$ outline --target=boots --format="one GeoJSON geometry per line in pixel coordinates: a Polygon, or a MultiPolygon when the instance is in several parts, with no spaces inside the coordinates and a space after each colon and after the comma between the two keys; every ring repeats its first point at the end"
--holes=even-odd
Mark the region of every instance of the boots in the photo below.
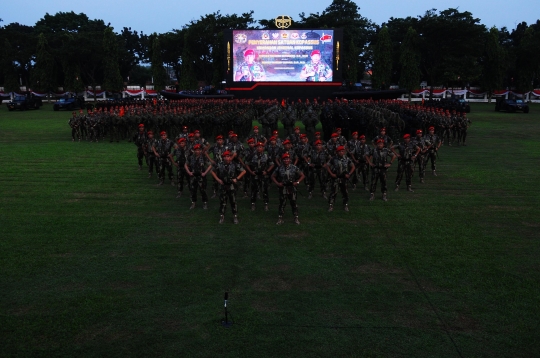
{"type": "Polygon", "coordinates": [[[278,220],[276,224],[276,225],[280,225],[284,223],[283,218],[282,216],[278,216],[278,220]]]}
{"type": "Polygon", "coordinates": [[[270,211],[269,210],[268,204],[265,204],[264,210],[266,211],[270,211]]]}
{"type": "Polygon", "coordinates": [[[192,202],[190,208],[189,209],[191,210],[195,208],[196,207],[196,203],[194,202],[192,202]]]}
{"type": "Polygon", "coordinates": [[[207,203],[205,201],[203,204],[203,208],[204,210],[208,209],[207,203]]]}
{"type": "Polygon", "coordinates": [[[171,179],[170,184],[171,182],[171,186],[176,186],[176,182],[175,184],[174,179],[171,179]]]}
{"type": "Polygon", "coordinates": [[[295,216],[294,221],[295,224],[300,225],[300,222],[298,216],[295,216]]]}
{"type": "Polygon", "coordinates": [[[434,176],[437,176],[436,172],[434,169],[432,172],[434,176]]]}
{"type": "Polygon", "coordinates": [[[395,192],[399,191],[399,186],[400,185],[396,184],[394,192],[395,190],[395,192]]]}
{"type": "Polygon", "coordinates": [[[349,212],[349,209],[348,204],[345,204],[344,207],[344,211],[349,212]]]}
{"type": "Polygon", "coordinates": [[[308,197],[308,199],[312,199],[313,195],[312,192],[309,192],[308,197]]]}
{"type": "Polygon", "coordinates": [[[420,183],[424,184],[422,183],[424,183],[424,178],[420,178],[420,183]]]}
{"type": "Polygon", "coordinates": [[[220,217],[219,224],[223,224],[224,222],[224,215],[220,215],[220,217]]]}
{"type": "Polygon", "coordinates": [[[374,197],[374,193],[371,193],[370,196],[369,200],[372,201],[373,201],[375,196],[374,197]]]}
{"type": "Polygon", "coordinates": [[[333,210],[333,204],[330,204],[328,210],[328,212],[332,212],[333,210]]]}
{"type": "Polygon", "coordinates": [[[176,198],[180,198],[182,195],[182,191],[178,191],[177,194],[176,198]]]}
{"type": "Polygon", "coordinates": [[[238,222],[238,218],[237,215],[234,215],[233,219],[233,223],[236,224],[238,224],[239,220],[238,222]]]}
{"type": "Polygon", "coordinates": [[[386,192],[385,194],[384,192],[383,195],[382,200],[386,202],[387,200],[388,202],[387,196],[386,192]]]}
{"type": "Polygon", "coordinates": [[[212,198],[216,198],[217,194],[216,191],[214,191],[212,196],[210,197],[212,198]]]}
{"type": "Polygon", "coordinates": [[[255,211],[256,205],[255,207],[255,203],[252,203],[251,206],[251,211],[255,211]]]}
{"type": "Polygon", "coordinates": [[[139,170],[142,170],[142,165],[139,165],[139,170]]]}
{"type": "Polygon", "coordinates": [[[415,192],[412,190],[412,186],[410,185],[407,186],[407,191],[410,192],[415,192]]]}

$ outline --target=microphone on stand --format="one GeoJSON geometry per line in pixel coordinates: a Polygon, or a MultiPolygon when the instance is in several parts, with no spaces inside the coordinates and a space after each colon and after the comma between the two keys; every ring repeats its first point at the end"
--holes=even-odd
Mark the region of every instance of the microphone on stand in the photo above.
{"type": "Polygon", "coordinates": [[[222,324],[225,328],[229,328],[232,326],[232,322],[229,322],[228,319],[227,303],[228,301],[228,292],[225,292],[224,295],[224,306],[225,316],[225,320],[221,322],[222,324]]]}

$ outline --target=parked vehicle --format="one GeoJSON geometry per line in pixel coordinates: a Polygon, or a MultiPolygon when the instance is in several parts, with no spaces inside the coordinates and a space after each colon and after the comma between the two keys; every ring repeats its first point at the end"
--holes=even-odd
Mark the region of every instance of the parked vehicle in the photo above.
{"type": "Polygon", "coordinates": [[[55,111],[59,111],[61,109],[71,110],[76,109],[84,109],[85,107],[85,102],[84,97],[80,96],[66,96],[61,98],[53,105],[54,112],[55,111]]]}
{"type": "Polygon", "coordinates": [[[13,100],[7,103],[8,110],[11,111],[18,109],[19,110],[38,109],[42,106],[42,102],[41,98],[30,95],[16,95],[13,100]]]}
{"type": "Polygon", "coordinates": [[[521,111],[524,113],[529,113],[529,106],[521,99],[511,99],[499,98],[496,102],[495,111],[501,111],[514,112],[521,111]]]}

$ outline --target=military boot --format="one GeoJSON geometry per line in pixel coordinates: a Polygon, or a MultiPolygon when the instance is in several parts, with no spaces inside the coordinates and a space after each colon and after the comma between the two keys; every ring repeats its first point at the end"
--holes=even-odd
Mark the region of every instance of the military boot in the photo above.
{"type": "Polygon", "coordinates": [[[171,186],[176,186],[176,182],[175,184],[174,179],[171,179],[170,184],[171,182],[171,186]]]}
{"type": "Polygon", "coordinates": [[[399,186],[400,185],[396,184],[394,192],[395,190],[395,192],[399,191],[399,186]]]}
{"type": "Polygon", "coordinates": [[[212,198],[216,198],[217,194],[216,191],[214,191],[212,196],[210,197],[212,198]]]}
{"type": "Polygon", "coordinates": [[[224,215],[220,215],[220,218],[219,223],[222,224],[224,223],[224,215]]]}
{"type": "Polygon", "coordinates": [[[434,176],[437,176],[436,172],[434,169],[432,172],[434,176]]]}
{"type": "Polygon", "coordinates": [[[325,191],[323,191],[322,195],[325,200],[329,199],[328,198],[327,195],[325,191]]]}
{"type": "Polygon", "coordinates": [[[415,192],[412,190],[412,186],[410,185],[407,186],[407,191],[410,192],[415,192]]]}
{"type": "Polygon", "coordinates": [[[255,203],[252,203],[251,206],[251,211],[255,211],[256,205],[255,207],[255,203]]]}
{"type": "Polygon", "coordinates": [[[364,190],[369,192],[369,189],[367,185],[365,185],[364,188],[364,190]]]}
{"type": "Polygon", "coordinates": [[[190,208],[190,210],[194,209],[196,207],[196,203],[194,202],[192,202],[190,208]]]}
{"type": "Polygon", "coordinates": [[[312,199],[313,195],[312,192],[309,192],[308,197],[308,199],[312,199]]]}
{"type": "Polygon", "coordinates": [[[375,197],[373,192],[372,194],[371,192],[369,200],[372,201],[373,201],[375,197]]]}
{"type": "Polygon", "coordinates": [[[328,210],[328,212],[332,212],[333,210],[333,204],[330,204],[328,210]]]}
{"type": "Polygon", "coordinates": [[[345,204],[344,207],[344,211],[349,212],[349,209],[348,204],[345,204]]]}
{"type": "Polygon", "coordinates": [[[238,224],[239,220],[238,222],[238,218],[237,215],[234,215],[233,219],[233,223],[236,224],[238,224]]]}
{"type": "Polygon", "coordinates": [[[382,200],[386,202],[387,200],[388,202],[387,196],[386,192],[385,194],[384,192],[383,195],[382,200]]]}
{"type": "Polygon", "coordinates": [[[300,225],[300,222],[298,216],[295,216],[294,220],[295,224],[300,225]]]}
{"type": "Polygon", "coordinates": [[[420,183],[423,183],[421,184],[425,183],[424,178],[420,178],[420,183]]]}
{"type": "Polygon", "coordinates": [[[280,225],[284,223],[283,217],[282,216],[278,216],[278,220],[276,224],[276,225],[280,225]]]}
{"type": "Polygon", "coordinates": [[[151,178],[152,177],[152,173],[150,171],[148,174],[148,178],[151,178]]]}
{"type": "Polygon", "coordinates": [[[142,170],[142,165],[139,165],[139,170],[142,170]]]}
{"type": "Polygon", "coordinates": [[[267,203],[266,202],[264,209],[265,211],[269,211],[269,207],[267,203]]]}
{"type": "Polygon", "coordinates": [[[208,209],[207,202],[204,202],[203,204],[203,208],[204,210],[208,209]]]}
{"type": "Polygon", "coordinates": [[[182,191],[178,191],[177,194],[176,198],[181,198],[182,194],[182,191]]]}

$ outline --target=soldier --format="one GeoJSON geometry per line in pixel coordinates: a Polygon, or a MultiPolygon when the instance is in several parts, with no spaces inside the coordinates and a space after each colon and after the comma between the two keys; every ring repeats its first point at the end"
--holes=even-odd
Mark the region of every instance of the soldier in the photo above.
{"type": "Polygon", "coordinates": [[[417,157],[421,149],[415,143],[410,141],[410,134],[405,134],[403,137],[403,143],[396,145],[392,147],[392,152],[397,156],[398,160],[398,166],[397,175],[395,183],[395,191],[399,191],[399,186],[402,179],[404,172],[406,180],[407,191],[413,192],[412,187],[412,177],[414,169],[413,164],[417,157]]]}
{"type": "Polygon", "coordinates": [[[146,154],[143,147],[144,143],[146,143],[147,139],[148,139],[147,134],[145,131],[144,124],[139,124],[137,134],[134,136],[133,141],[134,143],[137,147],[137,156],[139,168],[139,170],[142,170],[142,163],[143,163],[142,159],[145,158],[146,160],[146,154]]]}
{"type": "Polygon", "coordinates": [[[259,133],[259,128],[258,126],[254,126],[253,129],[253,133],[250,134],[248,138],[249,139],[253,139],[255,143],[262,142],[265,146],[267,142],[267,138],[264,135],[260,134],[259,133]]]}
{"type": "Polygon", "coordinates": [[[210,143],[200,135],[200,131],[199,130],[195,130],[193,134],[194,134],[194,144],[200,144],[203,151],[203,152],[207,152],[210,147],[210,143]]]}
{"type": "Polygon", "coordinates": [[[319,122],[319,113],[313,110],[312,106],[308,106],[308,110],[304,113],[302,120],[303,125],[304,124],[307,135],[308,136],[310,141],[313,141],[314,139],[315,128],[319,122]]]}
{"type": "MultiPolygon", "coordinates": [[[[222,134],[215,137],[216,143],[212,146],[208,152],[204,152],[204,154],[214,167],[219,163],[223,161],[222,155],[226,150],[222,134]],[[209,154],[212,154],[213,158],[210,157],[209,154]]],[[[213,189],[213,193],[212,198],[215,198],[218,192],[219,187],[218,186],[218,182],[214,179],[213,189]]]]}
{"type": "Polygon", "coordinates": [[[240,158],[244,150],[244,147],[242,143],[238,141],[238,136],[235,132],[230,135],[230,140],[228,144],[226,146],[226,150],[230,151],[232,154],[233,161],[237,162],[235,163],[240,163],[240,158]]]}
{"type": "Polygon", "coordinates": [[[395,155],[389,149],[385,147],[385,142],[383,138],[379,138],[376,143],[376,148],[372,149],[369,154],[365,157],[372,170],[370,196],[370,201],[374,201],[374,195],[377,185],[377,181],[381,181],[381,191],[383,195],[382,200],[387,202],[387,177],[386,179],[387,170],[395,159],[395,155]],[[391,157],[391,162],[388,164],[388,157],[391,157]]]}
{"type": "Polygon", "coordinates": [[[329,212],[333,211],[333,210],[338,188],[341,192],[343,199],[344,210],[349,212],[348,202],[349,196],[348,198],[347,182],[350,177],[355,171],[355,167],[351,159],[345,155],[346,151],[344,146],[341,145],[337,147],[337,156],[331,159],[326,167],[330,177],[330,181],[331,191],[329,199],[329,212]]]}
{"type": "Polygon", "coordinates": [[[202,149],[200,143],[193,146],[194,154],[188,158],[184,167],[190,178],[191,203],[190,210],[195,208],[197,199],[197,192],[200,191],[203,202],[203,209],[207,209],[208,196],[206,192],[207,180],[206,176],[212,168],[212,166],[206,158],[202,154],[202,149]]]}
{"type": "MultiPolygon", "coordinates": [[[[247,165],[251,160],[252,156],[255,154],[256,150],[255,146],[256,142],[255,142],[254,138],[249,138],[247,142],[248,144],[248,148],[244,149],[241,154],[238,158],[242,166],[247,169],[247,165]]],[[[245,176],[243,182],[244,199],[248,197],[248,193],[251,181],[251,179],[249,176],[245,176]]]]}
{"type": "Polygon", "coordinates": [[[339,136],[338,133],[334,133],[336,132],[332,133],[330,140],[326,143],[326,149],[331,157],[336,156],[336,150],[339,145],[339,144],[337,141],[339,136]]]}
{"type": "MultiPolygon", "coordinates": [[[[295,127],[294,129],[294,133],[288,137],[287,138],[291,143],[294,147],[295,146],[300,142],[300,135],[301,137],[300,131],[300,127],[295,127]]],[[[284,141],[283,144],[285,144],[284,141]]]]}
{"type": "Polygon", "coordinates": [[[164,131],[160,131],[161,140],[156,141],[152,149],[156,157],[159,162],[159,172],[158,177],[159,181],[158,185],[163,185],[164,181],[165,173],[166,170],[168,173],[168,177],[170,181],[172,186],[174,186],[173,176],[172,171],[172,167],[169,156],[174,143],[169,139],[167,137],[167,133],[164,131]]]}
{"type": "Polygon", "coordinates": [[[421,129],[416,130],[416,136],[414,140],[414,144],[420,148],[420,152],[417,157],[416,162],[418,166],[419,175],[421,183],[424,183],[425,172],[426,158],[427,152],[433,145],[428,145],[423,137],[423,133],[421,129]]]}
{"type": "Polygon", "coordinates": [[[223,161],[216,166],[211,173],[215,180],[220,186],[220,218],[219,222],[221,225],[224,221],[224,217],[227,203],[227,199],[230,202],[233,215],[233,220],[234,224],[238,224],[238,218],[237,213],[238,213],[235,193],[236,195],[236,186],[239,180],[244,176],[246,172],[240,164],[232,162],[231,152],[225,151],[222,155],[223,161]]]}
{"type": "MultiPolygon", "coordinates": [[[[293,150],[293,145],[290,140],[286,139],[283,143],[284,148],[281,150],[280,155],[281,156],[285,153],[289,154],[289,158],[292,164],[296,166],[298,162],[298,157],[294,149],[293,150]]],[[[277,157],[278,164],[282,164],[281,163],[279,156],[277,157]]]]}
{"type": "Polygon", "coordinates": [[[436,161],[438,154],[437,154],[439,149],[442,144],[442,142],[439,138],[435,133],[435,127],[430,126],[428,130],[428,134],[425,139],[426,143],[429,147],[425,163],[425,166],[427,166],[428,162],[431,161],[431,167],[433,175],[437,177],[436,170],[436,161]]]}
{"type": "Polygon", "coordinates": [[[155,170],[159,177],[159,171],[158,162],[154,153],[153,148],[156,144],[157,140],[155,139],[152,131],[148,131],[147,134],[148,138],[146,142],[143,146],[144,150],[147,154],[147,162],[149,171],[148,173],[148,177],[149,179],[152,175],[154,166],[155,166],[155,170]]]}
{"type": "Polygon", "coordinates": [[[282,163],[274,172],[271,177],[273,182],[278,186],[280,199],[278,220],[276,225],[280,225],[284,223],[283,218],[285,206],[288,198],[290,203],[294,217],[294,222],[299,225],[300,223],[298,217],[298,208],[296,203],[297,197],[297,187],[304,178],[304,174],[295,166],[291,164],[291,159],[289,153],[284,153],[282,156],[282,163]]]}
{"type": "Polygon", "coordinates": [[[72,141],[75,141],[75,136],[77,136],[79,143],[81,140],[80,127],[80,123],[79,119],[76,114],[76,112],[72,112],[72,116],[69,120],[68,123],[72,130],[72,141]]]}
{"type": "Polygon", "coordinates": [[[255,61],[255,52],[251,49],[247,49],[244,53],[244,60],[237,68],[235,75],[235,81],[249,82],[256,81],[266,81],[266,76],[264,68],[261,63],[255,61]]]}
{"type": "Polygon", "coordinates": [[[384,147],[389,148],[393,145],[393,143],[392,139],[388,136],[386,134],[386,128],[384,127],[380,129],[380,135],[376,136],[372,141],[373,146],[376,147],[377,147],[377,143],[378,139],[383,139],[384,143],[384,147]]]}
{"type": "Polygon", "coordinates": [[[327,173],[325,168],[330,157],[328,153],[324,147],[321,140],[316,140],[314,147],[311,151],[307,157],[308,173],[308,191],[309,193],[308,198],[311,199],[315,183],[315,179],[317,178],[319,182],[321,193],[326,200],[327,173]]]}
{"type": "Polygon", "coordinates": [[[369,191],[368,182],[369,166],[365,158],[365,156],[369,153],[371,149],[366,143],[366,135],[361,135],[358,141],[355,146],[354,152],[352,156],[356,168],[355,179],[352,179],[354,183],[358,182],[361,174],[364,190],[369,191]]]}
{"type": "Polygon", "coordinates": [[[173,152],[169,154],[171,162],[176,166],[177,170],[177,198],[180,198],[182,194],[184,185],[184,179],[187,179],[185,167],[185,164],[187,160],[188,153],[189,153],[186,147],[186,138],[179,138],[173,148],[173,152]],[[175,160],[172,159],[174,154],[175,160]]]}
{"type": "Polygon", "coordinates": [[[311,59],[310,62],[306,63],[303,67],[300,74],[300,78],[304,79],[308,82],[315,82],[332,81],[332,71],[330,67],[325,62],[321,60],[321,54],[320,50],[313,50],[310,55],[311,59]]]}
{"type": "Polygon", "coordinates": [[[272,171],[274,167],[274,164],[272,160],[264,151],[264,143],[258,141],[256,149],[256,153],[249,158],[249,161],[246,161],[246,168],[251,175],[251,210],[254,211],[257,197],[262,190],[264,205],[264,210],[268,212],[269,197],[268,193],[269,181],[269,175],[272,171]]]}

